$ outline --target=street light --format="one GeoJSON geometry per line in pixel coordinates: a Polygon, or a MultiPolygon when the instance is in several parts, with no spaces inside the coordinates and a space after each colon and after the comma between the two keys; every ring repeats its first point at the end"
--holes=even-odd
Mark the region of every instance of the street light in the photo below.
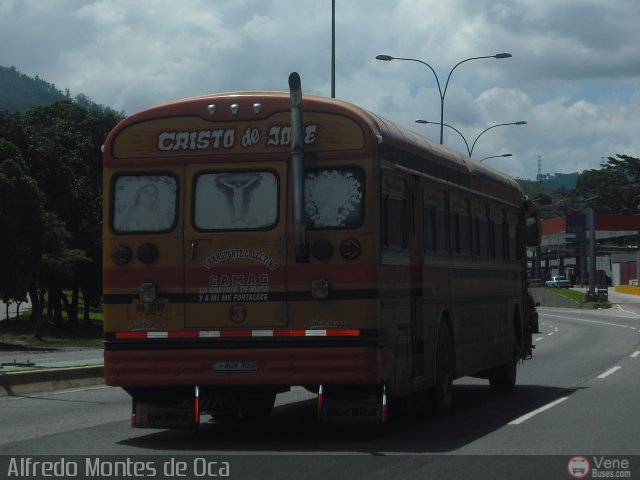
{"type": "Polygon", "coordinates": [[[490,58],[503,59],[512,57],[511,53],[498,53],[494,55],[475,57],[468,58],[459,62],[450,70],[443,90],[440,84],[439,78],[434,69],[427,63],[417,59],[409,58],[395,57],[388,55],[378,55],[374,58],[383,61],[400,60],[418,62],[428,67],[435,76],[440,96],[440,143],[443,144],[444,111],[444,100],[450,79],[453,72],[457,67],[463,63],[473,60],[485,59],[490,58]]]}
{"type": "MultiPolygon", "coordinates": [[[[636,247],[636,286],[640,286],[640,230],[637,234],[636,247]]],[[[631,204],[631,208],[632,214],[635,210],[637,212],[640,207],[640,195],[636,195],[632,200],[631,204]]]]}
{"type": "Polygon", "coordinates": [[[510,157],[513,155],[509,153],[508,153],[506,154],[505,154],[493,156],[486,157],[480,160],[480,162],[483,162],[485,160],[493,158],[506,157],[510,157]]]}
{"type": "MultiPolygon", "coordinates": [[[[595,299],[596,267],[596,235],[595,212],[594,207],[589,207],[586,209],[589,226],[588,227],[590,232],[589,241],[589,285],[587,294],[587,298],[592,301],[595,299]]],[[[595,195],[584,200],[584,204],[594,199],[599,198],[599,195],[595,195]]]]}
{"type": "Polygon", "coordinates": [[[470,157],[472,152],[478,139],[487,131],[496,127],[503,126],[516,125],[518,125],[516,126],[528,124],[527,123],[526,121],[519,121],[515,122],[498,124],[491,126],[482,131],[476,138],[473,143],[470,152],[470,157]]]}
{"type": "MultiPolygon", "coordinates": [[[[450,125],[446,124],[442,124],[442,125],[452,129],[458,133],[462,138],[467,148],[468,154],[471,158],[474,147],[476,143],[480,137],[486,132],[491,129],[499,126],[518,125],[524,125],[528,123],[525,121],[516,121],[518,122],[505,123],[493,125],[487,128],[480,133],[475,139],[470,149],[468,142],[464,136],[461,132],[454,127],[450,125]]],[[[414,121],[421,124],[432,124],[439,125],[439,123],[420,119],[414,121]]]]}
{"type": "MultiPolygon", "coordinates": [[[[421,119],[417,119],[416,118],[415,123],[424,124],[431,124],[445,126],[453,130],[460,135],[466,146],[468,153],[469,156],[471,156],[471,150],[467,141],[463,134],[457,129],[454,127],[448,124],[433,122],[421,119]]],[[[442,144],[442,139],[440,143],[442,144]]]]}

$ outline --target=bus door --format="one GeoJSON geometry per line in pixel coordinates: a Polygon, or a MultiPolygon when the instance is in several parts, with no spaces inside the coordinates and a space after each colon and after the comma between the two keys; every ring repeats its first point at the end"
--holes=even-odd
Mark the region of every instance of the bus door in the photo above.
{"type": "Polygon", "coordinates": [[[284,160],[280,163],[263,166],[253,163],[240,169],[237,165],[193,165],[187,167],[187,193],[186,197],[188,216],[185,222],[185,327],[206,330],[226,329],[237,330],[266,329],[285,326],[287,322],[286,295],[286,219],[285,211],[287,164],[284,160]]]}

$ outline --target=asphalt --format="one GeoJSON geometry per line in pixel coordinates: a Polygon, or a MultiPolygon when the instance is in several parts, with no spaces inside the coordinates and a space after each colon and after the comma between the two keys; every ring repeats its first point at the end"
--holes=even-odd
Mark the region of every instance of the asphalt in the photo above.
{"type": "MultiPolygon", "coordinates": [[[[102,349],[44,350],[0,343],[0,396],[22,396],[44,391],[79,388],[94,385],[104,385],[104,374],[103,353],[102,349]]],[[[617,308],[621,308],[634,313],[640,316],[640,295],[619,292],[609,287],[609,299],[617,308]]],[[[0,305],[0,310],[4,310],[4,305],[0,305]]]]}

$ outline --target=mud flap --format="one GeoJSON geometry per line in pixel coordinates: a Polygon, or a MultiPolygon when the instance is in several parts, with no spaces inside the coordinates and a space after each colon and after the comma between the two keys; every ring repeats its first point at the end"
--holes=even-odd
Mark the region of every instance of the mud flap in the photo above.
{"type": "Polygon", "coordinates": [[[199,423],[199,389],[196,385],[193,390],[163,390],[152,396],[148,394],[132,396],[132,408],[131,427],[138,428],[179,429],[198,427],[199,423]]]}
{"type": "Polygon", "coordinates": [[[322,424],[383,424],[387,422],[388,411],[386,385],[364,386],[328,386],[320,385],[318,393],[317,406],[317,414],[318,422],[322,424]]]}

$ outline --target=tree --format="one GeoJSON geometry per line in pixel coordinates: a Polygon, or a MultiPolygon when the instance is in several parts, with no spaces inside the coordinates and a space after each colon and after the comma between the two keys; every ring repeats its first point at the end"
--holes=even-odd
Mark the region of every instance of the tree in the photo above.
{"type": "Polygon", "coordinates": [[[19,150],[14,144],[4,139],[0,139],[0,224],[4,227],[0,236],[0,299],[5,302],[13,301],[20,302],[25,301],[30,286],[38,272],[43,245],[44,222],[43,217],[44,196],[37,183],[31,176],[19,150]]]}
{"type": "Polygon", "coordinates": [[[592,203],[600,213],[623,213],[628,211],[634,198],[640,194],[640,159],[626,155],[617,154],[616,157],[608,157],[607,161],[600,170],[590,170],[583,172],[578,179],[576,186],[576,193],[586,199],[592,198],[592,203]]]}
{"type": "MultiPolygon", "coordinates": [[[[55,256],[47,257],[52,261],[47,272],[52,276],[45,284],[52,288],[52,302],[64,303],[68,308],[68,317],[72,323],[77,319],[78,293],[80,289],[95,296],[97,279],[101,278],[102,158],[101,147],[108,133],[121,118],[114,111],[95,108],[88,110],[70,101],[64,101],[33,108],[25,115],[24,129],[28,143],[28,161],[32,173],[45,193],[47,211],[53,213],[69,233],[68,244],[55,256]],[[62,286],[72,289],[72,301],[67,303],[61,294],[62,286]]],[[[58,306],[52,308],[57,312],[58,306]]]]}

